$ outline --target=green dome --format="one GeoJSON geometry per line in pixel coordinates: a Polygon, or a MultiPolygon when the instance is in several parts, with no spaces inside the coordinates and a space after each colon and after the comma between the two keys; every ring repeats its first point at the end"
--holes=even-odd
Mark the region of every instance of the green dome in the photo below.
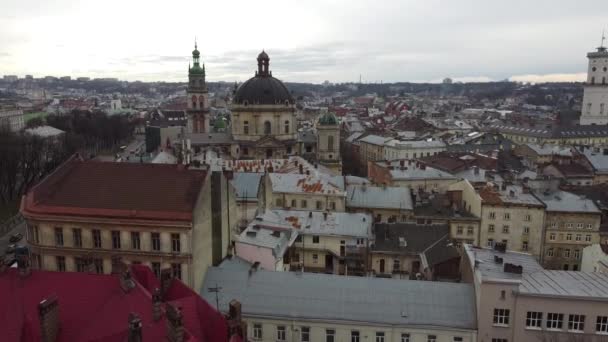
{"type": "Polygon", "coordinates": [[[190,74],[198,74],[205,75],[205,71],[204,66],[202,69],[199,65],[195,65],[191,67],[189,71],[190,74]]]}
{"type": "Polygon", "coordinates": [[[338,124],[338,120],[334,114],[330,112],[328,112],[321,116],[321,117],[319,120],[319,124],[324,125],[336,125],[338,124]]]}
{"type": "Polygon", "coordinates": [[[192,55],[195,57],[199,57],[200,55],[200,51],[199,53],[198,49],[195,48],[195,50],[193,50],[192,55]]]}
{"type": "Polygon", "coordinates": [[[226,124],[223,118],[219,118],[215,121],[214,126],[214,128],[218,129],[222,129],[226,128],[226,124]]]}

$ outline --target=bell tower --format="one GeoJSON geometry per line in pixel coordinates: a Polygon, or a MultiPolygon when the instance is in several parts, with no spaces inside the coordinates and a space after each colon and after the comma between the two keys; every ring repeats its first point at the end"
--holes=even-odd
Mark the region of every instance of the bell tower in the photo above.
{"type": "Polygon", "coordinates": [[[601,43],[595,52],[589,52],[587,56],[589,60],[587,79],[584,85],[584,91],[580,121],[581,125],[608,125],[608,51],[604,44],[606,38],[603,32],[601,43]]]}
{"type": "Polygon", "coordinates": [[[336,172],[341,175],[342,173],[342,165],[340,151],[340,126],[338,120],[334,114],[329,112],[322,115],[319,119],[317,125],[317,161],[321,164],[336,172]]]}
{"type": "Polygon", "coordinates": [[[200,63],[200,53],[197,48],[197,43],[195,39],[195,48],[192,52],[192,65],[189,65],[188,71],[187,104],[189,117],[188,122],[188,131],[191,133],[203,133],[209,131],[208,115],[209,109],[208,91],[205,78],[206,76],[205,65],[200,63]]]}

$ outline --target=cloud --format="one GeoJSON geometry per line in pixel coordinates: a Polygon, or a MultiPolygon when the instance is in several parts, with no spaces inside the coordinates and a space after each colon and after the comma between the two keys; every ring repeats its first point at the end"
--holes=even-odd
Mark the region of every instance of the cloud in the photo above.
{"type": "Polygon", "coordinates": [[[545,74],[541,75],[535,74],[519,75],[513,76],[509,78],[511,81],[522,82],[536,83],[557,82],[581,82],[585,81],[587,77],[587,73],[555,73],[553,74],[545,74]]]}

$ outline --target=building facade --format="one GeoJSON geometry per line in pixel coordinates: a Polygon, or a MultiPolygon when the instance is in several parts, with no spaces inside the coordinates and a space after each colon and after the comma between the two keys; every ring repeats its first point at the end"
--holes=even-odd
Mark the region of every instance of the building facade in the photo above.
{"type": "Polygon", "coordinates": [[[338,120],[334,114],[328,112],[320,117],[317,124],[317,161],[321,164],[329,168],[339,174],[342,174],[342,164],[340,152],[340,128],[338,120]]]}
{"type": "Polygon", "coordinates": [[[584,92],[582,106],[582,111],[580,121],[580,125],[608,125],[608,52],[602,41],[602,45],[595,52],[591,52],[587,54],[589,60],[588,69],[587,80],[584,86],[584,92]]]}
{"type": "Polygon", "coordinates": [[[187,101],[188,105],[188,133],[203,133],[210,132],[209,123],[209,97],[206,82],[206,78],[205,65],[200,63],[200,53],[195,42],[195,48],[192,53],[193,65],[189,66],[188,73],[187,101]]]}
{"type": "Polygon", "coordinates": [[[23,110],[15,108],[0,108],[0,129],[7,129],[12,132],[17,132],[25,127],[25,122],[23,112],[23,110]]]}

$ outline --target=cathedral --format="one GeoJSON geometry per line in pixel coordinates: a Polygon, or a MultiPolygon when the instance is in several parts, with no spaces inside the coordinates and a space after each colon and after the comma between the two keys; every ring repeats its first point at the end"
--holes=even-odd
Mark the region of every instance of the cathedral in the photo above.
{"type": "MultiPolygon", "coordinates": [[[[210,117],[209,97],[205,76],[205,65],[200,63],[200,54],[195,43],[195,49],[192,53],[193,65],[188,68],[187,108],[188,118],[187,137],[195,148],[212,148],[223,151],[234,159],[280,159],[298,155],[298,123],[296,117],[296,104],[292,95],[284,84],[272,75],[270,68],[270,58],[264,50],[257,57],[257,69],[253,77],[243,83],[234,90],[232,101],[229,107],[231,114],[230,126],[227,133],[212,133],[209,125],[210,117]]],[[[340,143],[340,127],[337,119],[331,112],[321,116],[316,123],[317,144],[315,161],[320,163],[341,174],[340,143]]]]}

